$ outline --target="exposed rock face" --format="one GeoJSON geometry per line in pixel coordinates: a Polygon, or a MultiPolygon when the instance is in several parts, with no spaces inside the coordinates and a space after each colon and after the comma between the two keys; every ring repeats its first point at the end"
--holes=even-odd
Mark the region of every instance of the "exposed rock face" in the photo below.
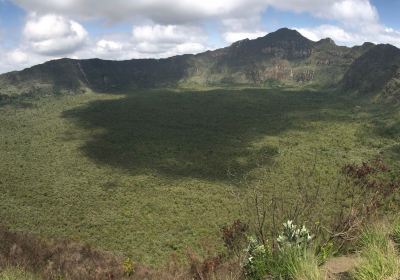
{"type": "Polygon", "coordinates": [[[313,80],[315,76],[315,72],[312,70],[303,70],[305,71],[296,74],[295,76],[295,80],[302,83],[309,82],[313,80]]]}
{"type": "Polygon", "coordinates": [[[284,28],[254,40],[243,40],[235,43],[228,47],[195,55],[186,55],[173,57],[166,59],[142,59],[122,61],[109,61],[97,59],[81,60],[63,59],[49,62],[18,72],[12,72],[0,76],[0,95],[5,96],[28,94],[76,93],[88,89],[101,92],[133,90],[139,88],[173,87],[180,86],[189,87],[194,86],[253,85],[262,86],[274,80],[281,84],[292,85],[316,84],[320,86],[333,87],[341,83],[345,89],[353,89],[371,90],[362,81],[369,74],[379,68],[380,74],[372,77],[372,90],[381,89],[388,85],[386,91],[392,91],[397,84],[397,78],[390,82],[399,69],[391,62],[391,57],[396,56],[399,50],[392,46],[376,46],[370,43],[351,48],[338,46],[329,38],[314,42],[304,37],[296,31],[284,28]]]}

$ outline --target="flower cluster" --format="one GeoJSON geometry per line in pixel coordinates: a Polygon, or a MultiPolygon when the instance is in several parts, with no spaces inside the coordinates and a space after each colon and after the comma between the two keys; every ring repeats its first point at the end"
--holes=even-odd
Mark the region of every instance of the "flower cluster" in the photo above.
{"type": "Polygon", "coordinates": [[[283,224],[284,228],[282,233],[277,239],[278,244],[281,249],[282,249],[290,247],[305,248],[309,245],[313,238],[313,237],[305,226],[299,227],[293,223],[294,222],[290,220],[283,224]]]}

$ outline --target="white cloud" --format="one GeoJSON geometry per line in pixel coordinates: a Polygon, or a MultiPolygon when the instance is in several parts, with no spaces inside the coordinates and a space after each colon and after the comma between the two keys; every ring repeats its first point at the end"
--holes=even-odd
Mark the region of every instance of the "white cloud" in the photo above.
{"type": "Polygon", "coordinates": [[[204,51],[208,48],[204,45],[200,43],[188,42],[190,43],[184,43],[176,45],[175,48],[173,48],[172,52],[176,54],[190,54],[199,53],[204,51]]]}
{"type": "Polygon", "coordinates": [[[374,23],[378,22],[379,17],[376,8],[367,0],[344,0],[335,2],[329,10],[328,15],[332,18],[340,21],[344,23],[358,24],[369,23],[374,23]]]}
{"type": "Polygon", "coordinates": [[[136,51],[143,54],[144,56],[148,55],[152,55],[155,57],[164,57],[181,54],[192,53],[197,53],[206,50],[207,37],[204,31],[200,28],[195,26],[173,25],[162,25],[157,24],[151,25],[134,26],[132,33],[132,39],[136,51]]]}
{"type": "Polygon", "coordinates": [[[20,48],[13,49],[9,50],[0,48],[0,59],[3,63],[0,63],[0,73],[2,73],[17,70],[21,70],[25,68],[42,62],[47,59],[36,54],[32,53],[28,50],[20,48]]]}
{"type": "Polygon", "coordinates": [[[317,0],[267,0],[269,5],[282,10],[291,11],[299,13],[305,12],[320,18],[330,19],[348,23],[375,22],[378,20],[378,13],[376,9],[369,0],[323,0],[325,1],[317,0]]]}
{"type": "Polygon", "coordinates": [[[74,21],[58,15],[50,14],[42,16],[37,16],[36,14],[32,14],[25,25],[23,32],[25,38],[33,51],[40,54],[52,56],[55,55],[63,55],[72,53],[84,45],[88,35],[85,29],[78,23],[74,21]]]}
{"type": "MultiPolygon", "coordinates": [[[[141,26],[134,30],[134,34],[139,42],[142,38],[142,46],[146,46],[158,40],[158,34],[165,37],[159,39],[163,43],[168,39],[175,42],[183,43],[179,33],[174,30],[175,26],[184,26],[188,25],[192,27],[206,21],[212,20],[223,24],[220,32],[223,39],[230,43],[238,39],[242,39],[246,37],[253,38],[267,32],[261,23],[261,13],[269,7],[297,13],[308,13],[315,17],[330,20],[329,24],[343,30],[331,30],[336,37],[349,43],[344,37],[358,29],[359,33],[376,35],[376,40],[386,38],[396,42],[396,32],[386,32],[379,22],[378,12],[370,0],[238,0],[205,0],[201,1],[181,0],[100,0],[12,0],[30,12],[35,11],[42,14],[55,13],[70,17],[83,19],[92,18],[104,20],[108,22],[121,21],[129,21],[139,24],[145,20],[155,23],[155,26],[141,26]]],[[[319,34],[324,31],[322,27],[313,27],[320,29],[312,31],[319,34]]],[[[150,46],[149,52],[154,52],[154,46],[150,46]]],[[[191,43],[190,39],[184,43],[191,43]]]]}
{"type": "Polygon", "coordinates": [[[298,12],[307,12],[320,17],[325,17],[338,20],[349,20],[354,21],[375,20],[377,16],[377,12],[369,0],[253,0],[205,0],[201,1],[185,0],[115,0],[111,1],[107,0],[15,0],[13,1],[30,11],[36,11],[42,13],[58,13],[76,17],[76,16],[88,18],[104,18],[111,21],[130,20],[139,17],[143,17],[158,23],[167,24],[179,24],[212,18],[216,19],[233,18],[247,18],[258,15],[265,9],[270,6],[280,9],[298,12]]]}
{"type": "MultiPolygon", "coordinates": [[[[329,25],[322,25],[317,27],[311,28],[297,28],[297,32],[298,31],[304,36],[310,39],[310,40],[317,41],[321,39],[328,38],[328,37],[332,39],[337,43],[342,44],[347,44],[353,42],[354,44],[354,37],[343,29],[337,26],[329,25]]],[[[357,41],[356,39],[355,42],[357,41]]]]}
{"type": "Polygon", "coordinates": [[[261,21],[261,16],[254,16],[256,17],[244,18],[231,18],[222,20],[222,24],[223,28],[222,37],[224,41],[230,44],[237,41],[245,39],[253,39],[264,36],[268,33],[263,27],[261,21]]]}
{"type": "Polygon", "coordinates": [[[374,25],[368,26],[358,29],[351,29],[346,30],[340,27],[332,25],[323,25],[311,28],[296,28],[302,35],[312,40],[317,41],[324,38],[328,37],[332,39],[337,43],[341,45],[353,46],[354,45],[360,45],[366,42],[372,42],[377,44],[382,43],[389,43],[394,45],[400,47],[400,32],[384,26],[385,25],[375,24],[374,25]],[[374,33],[369,32],[373,27],[374,33]]]}
{"type": "Polygon", "coordinates": [[[255,39],[266,35],[266,33],[262,31],[257,31],[259,32],[227,32],[223,33],[223,37],[226,43],[232,43],[245,39],[255,39]]]}
{"type": "Polygon", "coordinates": [[[205,35],[201,29],[197,27],[182,26],[174,25],[161,25],[157,24],[155,25],[151,25],[135,26],[133,29],[133,36],[134,40],[138,42],[159,43],[169,43],[173,44],[182,43],[189,41],[204,41],[205,35]]]}
{"type": "Polygon", "coordinates": [[[27,53],[18,49],[17,49],[7,53],[7,59],[9,63],[14,64],[23,64],[27,63],[29,58],[27,53]]]}
{"type": "Polygon", "coordinates": [[[123,51],[123,43],[115,41],[102,39],[96,43],[96,51],[99,55],[104,56],[104,55],[109,57],[110,53],[121,53],[119,52],[123,51]]]}
{"type": "Polygon", "coordinates": [[[265,0],[205,0],[201,1],[185,0],[172,0],[168,1],[162,0],[115,0],[111,1],[107,0],[40,0],[13,0],[19,5],[30,11],[34,10],[41,13],[47,13],[51,12],[83,17],[94,18],[105,18],[111,21],[116,21],[130,19],[138,17],[144,17],[163,24],[180,24],[186,22],[191,22],[212,17],[229,17],[234,14],[237,15],[246,15],[253,14],[262,10],[265,6],[265,0]]]}
{"type": "Polygon", "coordinates": [[[177,55],[186,54],[192,54],[202,52],[210,49],[208,42],[208,38],[205,32],[200,27],[194,26],[168,25],[152,24],[146,24],[142,25],[135,25],[132,29],[132,34],[110,34],[93,40],[89,40],[86,46],[73,54],[80,58],[90,58],[97,57],[105,59],[123,60],[127,59],[144,58],[164,58],[177,55]]]}

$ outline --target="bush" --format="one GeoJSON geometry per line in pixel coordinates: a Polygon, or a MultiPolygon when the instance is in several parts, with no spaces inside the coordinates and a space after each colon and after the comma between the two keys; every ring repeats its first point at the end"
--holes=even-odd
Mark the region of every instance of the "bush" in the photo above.
{"type": "Polygon", "coordinates": [[[318,255],[317,253],[318,264],[321,265],[325,264],[329,257],[333,256],[336,252],[335,244],[331,241],[328,242],[318,247],[318,255]]]}
{"type": "Polygon", "coordinates": [[[243,249],[246,245],[247,239],[246,234],[249,228],[247,224],[244,223],[239,220],[237,220],[230,226],[226,226],[222,227],[222,238],[224,242],[224,244],[230,254],[234,254],[239,257],[243,251],[243,249]]]}
{"type": "Polygon", "coordinates": [[[313,237],[311,235],[307,228],[303,225],[301,228],[294,224],[293,225],[293,221],[288,220],[285,224],[284,222],[284,227],[283,232],[278,236],[277,241],[281,250],[284,250],[285,248],[292,247],[296,247],[302,249],[304,249],[308,247],[313,237]]]}
{"type": "Polygon", "coordinates": [[[270,256],[267,250],[264,245],[259,242],[256,238],[249,238],[249,243],[248,247],[246,251],[247,253],[247,257],[244,263],[244,273],[247,278],[255,280],[259,280],[264,279],[268,271],[268,264],[270,256]]]}
{"type": "Polygon", "coordinates": [[[132,276],[134,273],[135,269],[135,265],[132,259],[130,258],[126,258],[123,263],[122,265],[124,273],[127,276],[132,276]]]}
{"type": "Polygon", "coordinates": [[[319,259],[310,248],[312,236],[305,226],[299,227],[295,225],[292,221],[288,221],[284,225],[283,231],[277,239],[279,246],[279,250],[275,251],[269,250],[256,238],[249,238],[249,245],[247,251],[247,258],[244,265],[245,276],[249,279],[255,280],[264,279],[268,276],[268,279],[294,279],[305,280],[322,279],[319,267],[319,259]]]}

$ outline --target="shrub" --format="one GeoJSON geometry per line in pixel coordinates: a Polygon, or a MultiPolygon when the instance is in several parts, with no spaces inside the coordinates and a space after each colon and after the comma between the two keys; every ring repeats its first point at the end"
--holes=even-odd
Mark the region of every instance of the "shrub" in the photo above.
{"type": "Polygon", "coordinates": [[[247,278],[255,280],[264,279],[268,271],[268,262],[270,257],[268,252],[264,245],[259,242],[255,237],[249,238],[249,243],[248,247],[246,251],[247,253],[247,257],[244,263],[244,273],[247,278]]]}
{"type": "Polygon", "coordinates": [[[311,235],[307,228],[303,225],[301,228],[294,224],[293,225],[293,221],[290,220],[285,223],[284,224],[284,228],[282,233],[281,233],[277,239],[278,244],[280,249],[283,250],[286,248],[291,247],[295,247],[299,248],[304,249],[308,247],[313,237],[311,235]]]}
{"type": "Polygon", "coordinates": [[[122,265],[124,273],[127,276],[132,276],[134,273],[135,269],[135,265],[131,258],[126,258],[123,263],[122,265]]]}
{"type": "Polygon", "coordinates": [[[317,257],[319,266],[320,265],[323,265],[327,260],[329,257],[333,256],[336,251],[335,244],[331,241],[330,241],[326,243],[320,246],[319,245],[317,257]]]}
{"type": "Polygon", "coordinates": [[[260,241],[255,238],[250,238],[247,253],[247,258],[244,265],[244,269],[246,277],[253,280],[264,279],[268,276],[268,279],[294,279],[305,280],[322,279],[319,267],[319,259],[310,248],[312,236],[305,226],[299,227],[295,225],[292,221],[288,221],[284,225],[283,231],[277,239],[279,246],[279,250],[273,251],[268,250],[260,241]]]}
{"type": "Polygon", "coordinates": [[[225,247],[227,248],[230,254],[235,254],[236,256],[240,256],[247,241],[246,232],[247,234],[248,229],[248,225],[243,223],[239,220],[237,220],[230,226],[226,226],[222,227],[222,238],[224,242],[225,247]]]}

